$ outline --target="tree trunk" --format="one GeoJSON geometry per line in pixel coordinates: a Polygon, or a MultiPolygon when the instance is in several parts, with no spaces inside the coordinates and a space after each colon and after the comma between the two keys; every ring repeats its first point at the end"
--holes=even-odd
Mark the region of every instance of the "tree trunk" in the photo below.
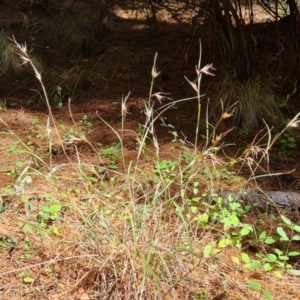
{"type": "Polygon", "coordinates": [[[212,9],[217,21],[220,25],[221,30],[225,31],[223,35],[227,37],[230,47],[232,60],[236,62],[237,73],[239,78],[242,80],[246,80],[250,77],[251,73],[251,59],[249,43],[245,33],[243,20],[240,19],[236,10],[233,6],[230,0],[222,0],[218,1],[212,1],[212,9]]]}

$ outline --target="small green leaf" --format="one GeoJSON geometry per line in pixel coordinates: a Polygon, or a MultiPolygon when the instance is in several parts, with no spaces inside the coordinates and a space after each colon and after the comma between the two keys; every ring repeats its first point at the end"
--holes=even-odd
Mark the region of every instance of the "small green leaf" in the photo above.
{"type": "Polygon", "coordinates": [[[58,218],[58,214],[57,213],[53,213],[48,217],[52,220],[56,220],[58,218]]]}
{"type": "Polygon", "coordinates": [[[197,202],[198,204],[199,200],[201,200],[201,197],[194,197],[191,199],[193,202],[197,202]]]}
{"type": "Polygon", "coordinates": [[[283,255],[284,252],[282,250],[275,248],[274,251],[277,255],[283,255]]]}
{"type": "Polygon", "coordinates": [[[231,224],[234,226],[238,226],[240,222],[237,216],[236,215],[232,215],[230,216],[231,224]]]}
{"type": "Polygon", "coordinates": [[[191,206],[190,208],[192,212],[192,213],[196,213],[197,211],[197,207],[195,206],[191,206]]]}
{"type": "Polygon", "coordinates": [[[209,218],[207,213],[206,213],[199,215],[194,218],[195,221],[206,224],[207,223],[209,218]]]}
{"type": "Polygon", "coordinates": [[[261,266],[261,262],[259,260],[255,260],[257,261],[253,261],[249,266],[250,271],[251,270],[255,270],[260,268],[261,266]]]}
{"type": "Polygon", "coordinates": [[[282,255],[278,257],[280,260],[284,261],[288,261],[289,259],[289,257],[284,255],[282,255]]]}
{"type": "Polygon", "coordinates": [[[267,263],[263,265],[264,270],[267,271],[271,271],[273,268],[271,264],[269,263],[267,263]]]}
{"type": "Polygon", "coordinates": [[[266,238],[266,231],[265,231],[261,232],[261,234],[259,236],[259,241],[264,241],[266,238]]]}
{"type": "Polygon", "coordinates": [[[296,235],[292,237],[292,240],[295,241],[299,241],[300,240],[300,236],[298,235],[296,235]]]}
{"type": "Polygon", "coordinates": [[[209,258],[212,254],[213,253],[213,249],[212,245],[206,245],[203,251],[204,255],[205,258],[209,258]]]}
{"type": "Polygon", "coordinates": [[[34,231],[34,227],[33,226],[28,224],[24,224],[22,227],[23,230],[27,232],[33,233],[34,231]]]}
{"type": "Polygon", "coordinates": [[[277,227],[277,229],[276,229],[278,234],[280,235],[280,241],[289,241],[289,239],[286,233],[282,227],[277,227]]]}
{"type": "Polygon", "coordinates": [[[52,232],[54,235],[59,236],[60,235],[59,230],[57,227],[53,227],[52,232]]]}
{"type": "Polygon", "coordinates": [[[19,161],[17,161],[16,164],[17,167],[22,167],[23,166],[23,162],[19,161]]]}
{"type": "Polygon", "coordinates": [[[282,278],[282,275],[280,271],[275,270],[274,272],[273,270],[273,273],[276,277],[281,278],[282,278]]]}
{"type": "Polygon", "coordinates": [[[275,255],[271,253],[269,254],[267,254],[263,259],[264,261],[271,262],[276,262],[277,258],[276,255],[275,255]]]}
{"type": "Polygon", "coordinates": [[[253,227],[250,225],[247,224],[241,229],[240,234],[241,236],[245,236],[249,234],[249,233],[253,231],[253,227]]]}
{"type": "Polygon", "coordinates": [[[25,272],[22,272],[18,274],[17,277],[17,278],[21,278],[25,276],[26,275],[25,272]]]}
{"type": "Polygon", "coordinates": [[[234,211],[241,207],[242,206],[238,203],[232,203],[230,206],[233,211],[234,211]]]}
{"type": "Polygon", "coordinates": [[[62,208],[60,204],[55,204],[57,205],[53,205],[49,208],[49,212],[54,213],[59,212],[61,209],[62,208]]]}
{"type": "Polygon", "coordinates": [[[281,215],[281,218],[286,225],[291,226],[292,224],[292,222],[290,221],[291,220],[286,217],[287,216],[281,215]]]}
{"type": "Polygon", "coordinates": [[[114,170],[114,169],[118,169],[118,168],[115,164],[111,164],[107,166],[108,168],[114,170]]]}
{"type": "Polygon", "coordinates": [[[300,233],[300,226],[299,225],[295,225],[294,227],[293,225],[293,230],[299,233],[300,233]]]}
{"type": "Polygon", "coordinates": [[[23,279],[24,283],[31,283],[35,280],[33,278],[29,277],[24,277],[23,279]]]}
{"type": "Polygon", "coordinates": [[[243,262],[248,263],[249,263],[250,260],[249,255],[243,252],[241,255],[242,259],[243,262]]]}
{"type": "Polygon", "coordinates": [[[286,271],[291,275],[298,276],[300,276],[300,270],[294,269],[286,271]]]}
{"type": "Polygon", "coordinates": [[[300,252],[296,251],[292,251],[288,253],[288,256],[296,256],[300,255],[300,252]]]}
{"type": "Polygon", "coordinates": [[[93,183],[97,182],[97,179],[95,177],[89,176],[87,177],[88,181],[89,181],[93,183]]]}
{"type": "Polygon", "coordinates": [[[274,237],[270,236],[266,238],[264,242],[267,244],[272,244],[276,242],[276,239],[274,237]]]}
{"type": "Polygon", "coordinates": [[[292,269],[293,266],[290,264],[286,263],[282,266],[285,267],[288,271],[288,269],[292,269]]]}
{"type": "Polygon", "coordinates": [[[218,248],[224,248],[231,244],[231,241],[227,239],[224,239],[220,240],[218,244],[218,248]]]}
{"type": "Polygon", "coordinates": [[[256,291],[260,291],[261,289],[261,285],[256,282],[249,280],[248,279],[247,283],[251,289],[255,290],[256,291]]]}
{"type": "Polygon", "coordinates": [[[45,205],[40,208],[41,212],[43,211],[44,212],[49,212],[50,210],[51,209],[47,206],[45,205]]]}
{"type": "Polygon", "coordinates": [[[262,293],[264,297],[268,300],[272,300],[272,297],[269,291],[265,290],[264,289],[262,293]]]}
{"type": "Polygon", "coordinates": [[[56,285],[60,288],[62,289],[66,286],[64,284],[60,282],[56,282],[56,285]]]}

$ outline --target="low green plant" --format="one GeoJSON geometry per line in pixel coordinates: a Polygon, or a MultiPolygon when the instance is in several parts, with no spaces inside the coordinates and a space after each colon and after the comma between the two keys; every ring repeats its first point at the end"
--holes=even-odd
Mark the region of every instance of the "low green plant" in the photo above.
{"type": "Polygon", "coordinates": [[[59,126],[63,131],[64,132],[62,136],[63,136],[64,141],[80,140],[84,140],[88,143],[86,139],[86,135],[92,131],[92,123],[88,121],[86,116],[79,121],[79,124],[74,121],[74,126],[67,128],[66,123],[65,125],[62,121],[59,126]]]}
{"type": "Polygon", "coordinates": [[[267,300],[272,300],[273,298],[269,291],[267,290],[262,289],[261,285],[258,283],[254,281],[250,280],[248,280],[247,283],[250,288],[254,291],[261,293],[262,296],[267,300]]]}
{"type": "Polygon", "coordinates": [[[109,159],[109,163],[107,167],[110,169],[116,169],[118,168],[117,164],[118,162],[122,157],[122,155],[120,151],[120,143],[116,143],[111,146],[105,149],[101,150],[101,154],[109,159]]]}
{"type": "Polygon", "coordinates": [[[21,278],[24,283],[28,284],[32,284],[34,282],[34,278],[27,273],[25,272],[21,272],[16,276],[19,278],[21,278]]]}
{"type": "Polygon", "coordinates": [[[176,161],[167,160],[163,160],[161,161],[156,161],[155,164],[154,170],[154,174],[160,178],[161,178],[167,183],[169,183],[173,178],[177,176],[178,171],[177,166],[178,168],[178,162],[176,161]]]}
{"type": "Polygon", "coordinates": [[[241,220],[250,210],[250,206],[244,206],[230,195],[225,199],[217,195],[211,195],[203,194],[201,197],[193,198],[188,202],[190,205],[190,212],[187,216],[193,220],[198,226],[205,227],[210,227],[214,223],[222,224],[224,235],[218,242],[218,248],[223,248],[229,246],[233,246],[241,248],[245,237],[254,232],[254,230],[252,225],[242,222],[241,220]],[[196,205],[201,202],[204,207],[196,205]]]}
{"type": "Polygon", "coordinates": [[[54,221],[58,218],[59,214],[57,214],[61,211],[62,207],[60,204],[56,204],[54,205],[48,206],[44,205],[41,207],[40,208],[38,215],[38,220],[41,226],[45,226],[50,222],[54,221]]]}
{"type": "Polygon", "coordinates": [[[63,101],[62,103],[63,98],[62,93],[62,88],[59,86],[56,87],[56,92],[53,96],[51,100],[51,104],[56,105],[59,107],[63,106],[63,101]]]}
{"type": "Polygon", "coordinates": [[[300,252],[293,249],[291,243],[300,241],[300,226],[296,225],[289,220],[285,215],[281,215],[282,225],[280,222],[276,228],[276,233],[268,233],[264,230],[260,233],[257,239],[259,243],[270,245],[274,245],[276,246],[272,249],[272,253],[260,253],[256,254],[263,262],[262,268],[266,271],[270,271],[277,268],[282,269],[287,269],[291,273],[300,275],[300,270],[294,270],[290,261],[295,257],[300,256],[300,252]],[[280,244],[281,248],[278,248],[279,242],[280,244]]]}
{"type": "Polygon", "coordinates": [[[296,94],[298,89],[297,88],[297,80],[294,85],[293,91],[291,93],[287,94],[285,100],[278,104],[279,109],[280,108],[284,108],[287,107],[289,100],[296,94]]]}
{"type": "MultiPolygon", "coordinates": [[[[300,135],[296,135],[296,134],[291,131],[293,130],[288,129],[281,135],[279,139],[280,145],[279,155],[282,156],[286,156],[293,150],[297,149],[298,147],[298,143],[300,136],[300,135]]],[[[286,120],[284,124],[288,124],[290,120],[286,120]]]]}
{"type": "Polygon", "coordinates": [[[87,115],[84,115],[80,121],[79,122],[83,127],[86,134],[90,133],[92,130],[92,122],[88,121],[88,119],[87,115]]]}
{"type": "MultiPolygon", "coordinates": [[[[292,132],[291,128],[287,128],[279,138],[280,146],[279,155],[282,156],[287,156],[290,152],[291,151],[297,149],[298,145],[297,144],[298,141],[300,136],[299,135],[292,132]]],[[[277,106],[280,108],[286,108],[288,105],[289,100],[297,93],[297,81],[296,81],[292,92],[286,95],[286,97],[284,101],[277,106]]],[[[292,120],[290,119],[286,119],[282,121],[285,126],[292,120]]]]}
{"type": "Polygon", "coordinates": [[[300,241],[300,227],[292,222],[285,215],[280,215],[282,222],[277,224],[276,232],[269,233],[265,230],[260,231],[259,227],[255,225],[243,222],[243,218],[247,216],[251,210],[251,206],[244,206],[230,195],[225,199],[217,195],[212,198],[204,194],[201,197],[192,199],[187,201],[190,209],[186,216],[190,222],[196,223],[198,228],[209,228],[214,224],[218,224],[222,225],[222,234],[218,240],[207,245],[204,249],[204,256],[209,257],[218,255],[222,249],[229,247],[236,247],[241,249],[245,243],[255,244],[259,247],[268,248],[268,252],[259,252],[255,255],[260,260],[251,260],[247,253],[242,253],[241,258],[232,258],[234,262],[240,265],[240,259],[242,263],[242,269],[245,268],[252,270],[262,269],[265,271],[271,271],[277,276],[281,277],[280,270],[286,270],[291,274],[296,275],[300,275],[300,270],[294,269],[291,261],[300,256],[300,252],[292,248],[292,243],[300,241]],[[207,209],[203,210],[202,204],[207,209]],[[205,202],[205,197],[209,200],[205,202]],[[200,201],[202,205],[199,205],[200,201]]]}

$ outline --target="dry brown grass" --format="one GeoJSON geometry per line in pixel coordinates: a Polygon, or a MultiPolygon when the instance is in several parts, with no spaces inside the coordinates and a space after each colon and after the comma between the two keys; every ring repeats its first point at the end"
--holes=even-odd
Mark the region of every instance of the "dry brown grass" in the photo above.
{"type": "MultiPolygon", "coordinates": [[[[278,278],[271,272],[265,272],[259,269],[254,271],[247,269],[241,259],[241,253],[246,252],[254,260],[256,251],[263,251],[252,244],[245,244],[243,249],[232,247],[220,248],[214,255],[205,256],[206,245],[216,245],[224,234],[222,225],[217,222],[205,227],[199,226],[188,217],[189,206],[182,197],[183,187],[186,194],[194,194],[187,188],[195,177],[200,182],[201,192],[208,192],[230,179],[220,179],[220,173],[212,171],[225,166],[215,162],[214,156],[208,156],[205,160],[197,159],[193,168],[186,170],[189,180],[183,184],[177,175],[171,186],[154,176],[155,151],[145,150],[135,173],[130,172],[129,166],[138,152],[130,150],[124,152],[127,169],[123,170],[123,162],[118,162],[118,170],[108,170],[104,173],[97,173],[100,155],[104,169],[108,165],[107,158],[101,154],[101,148],[92,148],[87,142],[71,143],[66,150],[67,158],[61,150],[52,159],[52,170],[49,165],[47,130],[47,116],[42,114],[32,116],[24,111],[22,117],[14,118],[17,112],[1,110],[0,116],[7,124],[11,134],[5,134],[5,141],[1,148],[1,157],[6,157],[1,167],[2,208],[0,232],[1,238],[0,264],[1,276],[1,299],[177,299],[263,299],[260,293],[251,290],[247,284],[248,280],[255,281],[272,294],[274,299],[285,299],[288,289],[289,299],[298,299],[298,279],[282,273],[282,278],[278,278]],[[42,227],[38,217],[42,207],[58,204],[62,207],[57,218],[42,227]],[[16,132],[22,133],[21,139],[28,147],[24,154],[17,151],[25,147],[20,145],[14,150],[10,147],[16,142],[16,132]],[[34,158],[37,154],[46,164],[38,164],[34,158]],[[31,181],[21,181],[27,176],[31,177],[31,181]],[[94,157],[86,154],[96,150],[94,157]],[[87,177],[94,177],[97,181],[89,181],[87,177]],[[213,179],[215,187],[210,186],[213,179]],[[43,137],[36,138],[39,133],[43,137]],[[211,174],[207,173],[209,167],[211,174]]],[[[182,150],[161,145],[162,158],[176,161],[182,150]]],[[[58,132],[62,136],[75,126],[67,117],[58,132]]],[[[250,224],[257,224],[258,215],[252,214],[244,221],[250,224]]],[[[276,228],[278,221],[267,219],[268,228],[276,228]]],[[[184,149],[186,154],[193,154],[193,150],[184,149]]],[[[204,209],[199,202],[199,210],[204,209]]],[[[182,172],[186,165],[183,161],[182,172]]],[[[2,135],[6,130],[2,126],[2,135]]],[[[53,144],[59,142],[54,139],[53,144]]]]}
{"type": "MultiPolygon", "coordinates": [[[[135,119],[124,127],[125,110],[130,115],[130,108],[137,108],[139,116],[146,107],[138,107],[138,99],[117,108],[112,104],[90,103],[79,105],[75,114],[65,107],[53,109],[45,98],[49,111],[45,114],[21,110],[6,110],[4,104],[0,113],[1,126],[0,132],[3,142],[0,148],[0,186],[1,190],[0,261],[0,299],[189,299],[263,299],[262,293],[251,290],[247,283],[248,279],[257,282],[276,299],[298,299],[299,280],[281,269],[282,278],[261,269],[250,270],[241,259],[242,253],[247,253],[252,261],[261,250],[264,254],[272,249],[264,244],[260,247],[256,240],[244,240],[241,248],[232,246],[222,247],[217,244],[231,232],[219,219],[209,215],[209,221],[204,225],[195,221],[195,215],[214,209],[214,194],[226,188],[239,189],[244,185],[244,181],[227,170],[230,162],[217,156],[219,147],[189,147],[191,143],[161,143],[155,134],[144,137],[137,133],[138,123],[135,119]],[[154,171],[163,159],[175,164],[174,168],[155,175],[154,171]],[[102,152],[121,140],[121,146],[113,148],[124,157],[111,157],[102,152]],[[54,205],[60,205],[59,214],[45,217],[41,213],[44,207],[50,208],[54,205]],[[85,114],[92,125],[91,132],[83,123],[85,114]],[[100,120],[99,116],[109,123],[114,133],[100,120]],[[207,246],[212,247],[213,253],[207,254],[207,246]],[[121,111],[124,115],[116,117],[121,111]],[[209,206],[203,204],[207,201],[209,206]]],[[[249,212],[247,216],[240,215],[241,221],[251,225],[256,229],[261,229],[257,221],[262,216],[249,212]]],[[[279,222],[268,217],[263,228],[274,231],[279,222]]],[[[246,103],[242,109],[246,112],[249,108],[246,103]]],[[[139,129],[149,129],[153,123],[139,129]]],[[[148,110],[153,103],[150,96],[148,110]]],[[[258,113],[251,110],[251,116],[258,113]]],[[[77,72],[73,79],[80,77],[77,72]]],[[[39,71],[34,71],[39,79],[39,71]]],[[[226,212],[225,208],[219,214],[226,212]]]]}

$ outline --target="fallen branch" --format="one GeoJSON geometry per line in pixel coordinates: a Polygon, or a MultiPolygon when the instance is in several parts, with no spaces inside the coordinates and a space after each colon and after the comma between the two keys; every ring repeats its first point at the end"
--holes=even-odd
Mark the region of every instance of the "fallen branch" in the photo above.
{"type": "Polygon", "coordinates": [[[281,191],[270,191],[265,193],[254,191],[249,191],[246,193],[235,193],[227,192],[225,198],[226,200],[230,196],[238,200],[242,200],[245,203],[255,206],[261,210],[266,211],[273,207],[281,208],[291,210],[298,210],[300,207],[300,194],[295,192],[281,191]]]}

